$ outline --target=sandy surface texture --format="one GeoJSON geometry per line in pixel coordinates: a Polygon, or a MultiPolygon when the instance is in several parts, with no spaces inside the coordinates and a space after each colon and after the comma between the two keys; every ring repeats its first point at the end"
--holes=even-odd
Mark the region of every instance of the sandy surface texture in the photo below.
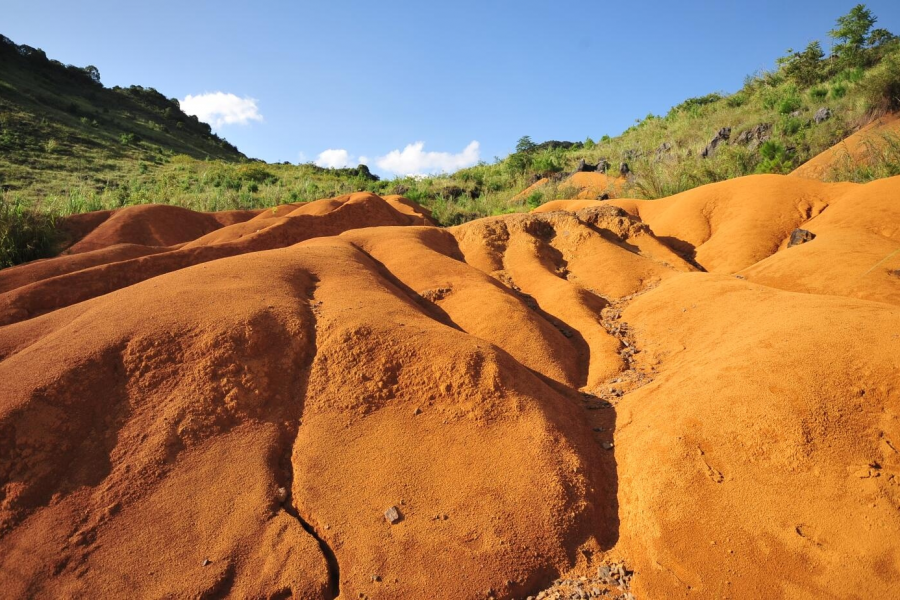
{"type": "Polygon", "coordinates": [[[900,177],[866,184],[830,184],[801,177],[768,175],[729,180],[656,201],[575,199],[548,203],[532,213],[496,216],[441,230],[421,208],[404,198],[363,193],[261,211],[203,214],[167,206],[142,206],[74,218],[68,225],[74,244],[61,256],[0,271],[0,596],[15,598],[529,598],[900,598],[900,177]]]}

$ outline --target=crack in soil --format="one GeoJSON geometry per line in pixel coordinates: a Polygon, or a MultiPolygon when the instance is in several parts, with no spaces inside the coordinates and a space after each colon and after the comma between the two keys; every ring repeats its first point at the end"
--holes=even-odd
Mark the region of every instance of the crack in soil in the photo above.
{"type": "Polygon", "coordinates": [[[285,502],[283,506],[286,513],[296,519],[304,530],[315,539],[325,559],[327,568],[330,598],[332,600],[340,595],[340,570],[336,555],[328,544],[318,533],[312,525],[302,518],[293,502],[293,498],[289,497],[285,502]]]}
{"type": "Polygon", "coordinates": [[[306,397],[313,364],[318,353],[318,319],[321,303],[315,300],[315,294],[318,283],[318,279],[311,275],[313,285],[306,290],[310,312],[312,319],[307,331],[312,352],[303,368],[305,376],[301,379],[299,396],[300,400],[299,413],[296,418],[297,427],[293,429],[293,442],[289,445],[287,454],[282,459],[282,467],[287,480],[284,487],[285,495],[282,504],[284,511],[298,522],[305,532],[316,541],[325,560],[328,578],[329,600],[339,597],[340,593],[340,567],[336,556],[333,550],[315,528],[305,519],[301,516],[293,498],[294,468],[292,459],[293,449],[302,420],[306,397]]]}

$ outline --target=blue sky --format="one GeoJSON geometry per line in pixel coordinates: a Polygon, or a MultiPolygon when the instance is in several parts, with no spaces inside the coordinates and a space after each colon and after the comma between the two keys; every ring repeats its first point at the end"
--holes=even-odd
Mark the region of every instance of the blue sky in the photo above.
{"type": "MultiPolygon", "coordinates": [[[[540,140],[573,140],[617,134],[648,113],[660,114],[684,99],[715,91],[737,91],[747,74],[770,66],[789,46],[799,50],[814,39],[821,39],[854,2],[825,0],[735,2],[711,1],[552,2],[489,0],[433,3],[420,1],[266,2],[172,2],[4,0],[0,32],[15,41],[44,49],[50,57],[79,66],[97,65],[105,86],[143,84],[184,101],[214,124],[216,130],[248,155],[270,161],[318,160],[335,165],[364,158],[380,174],[447,169],[508,154],[522,134],[540,140]]],[[[900,34],[900,1],[874,0],[865,4],[879,17],[878,25],[900,34]]]]}

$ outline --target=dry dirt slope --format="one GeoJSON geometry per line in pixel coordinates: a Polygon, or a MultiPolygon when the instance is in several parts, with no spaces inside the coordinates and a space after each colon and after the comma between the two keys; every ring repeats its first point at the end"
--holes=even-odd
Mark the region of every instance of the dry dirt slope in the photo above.
{"type": "Polygon", "coordinates": [[[81,597],[522,598],[543,588],[560,573],[592,574],[599,563],[624,560],[635,573],[632,590],[638,598],[883,598],[900,596],[900,201],[900,178],[865,185],[821,183],[794,177],[758,176],[707,186],[661,201],[559,202],[539,213],[490,218],[442,231],[408,201],[362,194],[255,214],[200,215],[166,207],[132,208],[71,223],[80,239],[65,256],[0,272],[0,576],[0,588],[12,597],[81,597]],[[799,226],[815,234],[813,241],[787,248],[791,232],[799,226]],[[391,526],[382,513],[394,505],[401,519],[391,526]]]}

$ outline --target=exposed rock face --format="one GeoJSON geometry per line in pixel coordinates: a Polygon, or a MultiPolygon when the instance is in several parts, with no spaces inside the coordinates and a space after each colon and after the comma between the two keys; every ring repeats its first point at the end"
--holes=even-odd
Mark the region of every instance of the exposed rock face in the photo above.
{"type": "Polygon", "coordinates": [[[702,158],[708,158],[713,154],[719,145],[725,142],[730,138],[731,132],[731,127],[725,127],[720,129],[701,153],[702,158]]]}
{"type": "Polygon", "coordinates": [[[672,149],[672,145],[668,142],[664,142],[655,150],[656,158],[656,162],[661,162],[669,157],[672,149]]]}
{"type": "Polygon", "coordinates": [[[743,131],[735,138],[734,143],[743,145],[747,145],[749,149],[753,150],[757,148],[763,143],[769,140],[771,135],[771,124],[765,123],[761,123],[748,130],[743,131]]]}

